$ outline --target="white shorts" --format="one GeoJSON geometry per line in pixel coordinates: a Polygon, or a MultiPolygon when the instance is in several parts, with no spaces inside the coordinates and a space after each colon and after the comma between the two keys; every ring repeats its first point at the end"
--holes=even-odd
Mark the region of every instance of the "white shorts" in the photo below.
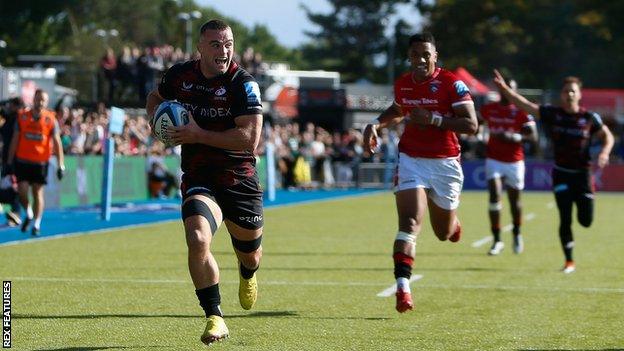
{"type": "Polygon", "coordinates": [[[514,189],[521,190],[524,188],[524,184],[525,166],[524,161],[510,162],[504,162],[488,158],[487,158],[485,163],[486,175],[486,179],[488,180],[496,178],[504,178],[504,183],[509,187],[514,189]]]}
{"type": "Polygon", "coordinates": [[[404,153],[400,153],[396,187],[394,191],[398,191],[417,188],[423,188],[428,189],[427,193],[429,198],[438,206],[443,209],[452,210],[456,209],[459,205],[459,197],[463,184],[463,172],[460,164],[457,158],[417,158],[411,157],[404,153]]]}

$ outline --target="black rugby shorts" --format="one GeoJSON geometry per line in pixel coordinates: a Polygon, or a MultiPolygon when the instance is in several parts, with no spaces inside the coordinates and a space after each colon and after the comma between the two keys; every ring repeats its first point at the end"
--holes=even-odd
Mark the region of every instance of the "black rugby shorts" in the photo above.
{"type": "Polygon", "coordinates": [[[192,195],[203,194],[212,197],[221,209],[224,218],[232,222],[245,229],[255,230],[263,227],[263,209],[262,192],[257,175],[246,178],[235,185],[231,186],[218,185],[214,183],[191,178],[185,174],[182,179],[182,183],[181,187],[183,200],[192,195]]]}
{"type": "Polygon", "coordinates": [[[15,175],[18,182],[25,181],[31,184],[41,184],[43,185],[47,184],[48,163],[41,164],[22,162],[16,159],[15,162],[15,175]]]}

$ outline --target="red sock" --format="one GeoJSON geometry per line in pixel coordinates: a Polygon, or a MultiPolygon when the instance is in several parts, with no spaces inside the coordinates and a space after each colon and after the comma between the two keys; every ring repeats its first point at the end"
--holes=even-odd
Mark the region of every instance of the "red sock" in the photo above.
{"type": "Polygon", "coordinates": [[[393,253],[395,279],[402,277],[409,279],[411,276],[411,271],[414,259],[414,258],[410,256],[400,252],[393,253]]]}

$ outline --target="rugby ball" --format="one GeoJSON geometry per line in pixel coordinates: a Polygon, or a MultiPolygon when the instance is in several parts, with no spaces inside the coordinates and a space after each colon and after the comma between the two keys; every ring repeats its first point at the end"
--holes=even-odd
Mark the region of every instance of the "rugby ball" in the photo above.
{"type": "Polygon", "coordinates": [[[174,101],[163,101],[158,107],[150,123],[153,133],[156,137],[159,140],[168,146],[175,146],[168,137],[167,128],[171,126],[179,126],[189,124],[189,114],[182,104],[174,101]]]}

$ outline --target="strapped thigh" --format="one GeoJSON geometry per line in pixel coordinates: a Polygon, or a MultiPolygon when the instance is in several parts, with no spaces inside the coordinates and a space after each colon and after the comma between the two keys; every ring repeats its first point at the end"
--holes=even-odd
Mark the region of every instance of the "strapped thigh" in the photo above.
{"type": "Polygon", "coordinates": [[[183,221],[187,218],[191,216],[199,215],[205,218],[208,222],[210,226],[212,235],[214,235],[218,229],[218,225],[215,218],[210,209],[206,203],[198,199],[192,198],[194,199],[187,200],[182,206],[182,217],[183,221]]]}

